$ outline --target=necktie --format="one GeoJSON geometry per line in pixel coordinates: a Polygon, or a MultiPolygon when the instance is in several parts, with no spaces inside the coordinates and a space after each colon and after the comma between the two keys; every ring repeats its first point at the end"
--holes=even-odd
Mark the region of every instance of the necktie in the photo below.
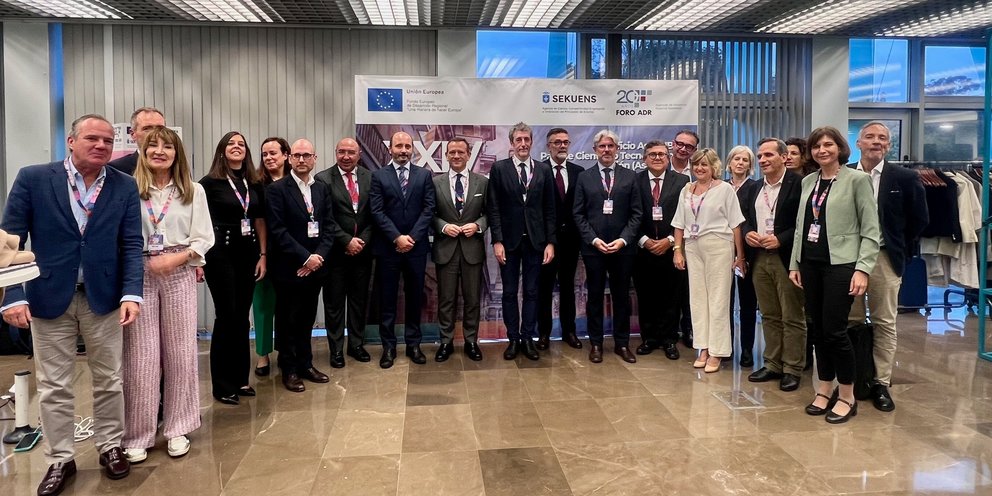
{"type": "Polygon", "coordinates": [[[556,168],[556,183],[559,195],[562,200],[564,200],[566,195],[566,190],[562,173],[563,166],[559,165],[556,168]]]}
{"type": "Polygon", "coordinates": [[[652,194],[654,205],[657,206],[660,200],[660,194],[661,184],[660,186],[661,178],[653,178],[654,184],[652,190],[652,194]]]}
{"type": "Polygon", "coordinates": [[[604,168],[603,170],[605,178],[604,180],[605,188],[607,191],[608,194],[611,190],[612,184],[611,178],[610,174],[611,170],[610,168],[604,168]]]}
{"type": "Polygon", "coordinates": [[[520,179],[521,183],[525,190],[527,189],[528,181],[527,173],[526,168],[526,164],[522,163],[519,165],[520,169],[520,179]]]}
{"type": "Polygon", "coordinates": [[[464,206],[464,189],[462,181],[462,173],[456,174],[455,187],[455,206],[457,211],[460,216],[464,206]]]}
{"type": "Polygon", "coordinates": [[[405,199],[406,195],[407,197],[408,188],[407,167],[403,166],[399,168],[400,176],[400,181],[401,191],[405,199]]]}
{"type": "Polygon", "coordinates": [[[357,206],[359,202],[359,196],[358,192],[357,185],[354,180],[352,172],[346,172],[347,180],[347,187],[353,207],[357,210],[357,206]]]}

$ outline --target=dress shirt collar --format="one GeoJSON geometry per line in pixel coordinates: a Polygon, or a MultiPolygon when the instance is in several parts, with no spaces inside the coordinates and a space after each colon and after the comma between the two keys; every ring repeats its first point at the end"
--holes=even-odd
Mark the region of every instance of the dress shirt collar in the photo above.
{"type": "Polygon", "coordinates": [[[652,170],[648,169],[648,178],[653,182],[655,179],[659,179],[663,182],[666,176],[667,170],[669,169],[666,169],[662,170],[661,174],[656,176],[652,170]]]}
{"type": "Polygon", "coordinates": [[[452,169],[449,168],[449,178],[453,185],[457,175],[461,173],[462,179],[464,185],[468,178],[468,172],[467,167],[460,172],[456,172],[452,169]]]}
{"type": "Polygon", "coordinates": [[[315,181],[313,174],[309,174],[308,181],[305,182],[296,175],[295,170],[291,170],[290,174],[296,183],[300,188],[307,187],[311,186],[315,181]]]}
{"type": "MultiPolygon", "coordinates": [[[[67,157],[67,159],[69,170],[77,184],[77,186],[82,184],[83,178],[82,174],[76,168],[74,164],[71,155],[67,157]]],[[[96,180],[98,181],[101,179],[106,177],[106,166],[100,168],[100,171],[98,175],[96,180]]]]}
{"type": "Polygon", "coordinates": [[[567,160],[562,162],[563,163],[556,163],[553,157],[549,157],[549,164],[551,165],[552,169],[554,169],[558,167],[566,168],[567,160]]]}
{"type": "Polygon", "coordinates": [[[342,168],[339,165],[339,172],[341,175],[343,179],[347,180],[347,175],[349,172],[352,173],[354,178],[357,179],[358,174],[357,173],[357,167],[359,166],[355,165],[357,166],[350,171],[346,171],[342,168]]]}
{"type": "Polygon", "coordinates": [[[766,186],[773,187],[779,185],[781,185],[784,180],[785,174],[788,171],[785,171],[775,183],[769,183],[768,181],[768,177],[764,176],[763,180],[763,184],[766,186]]]}
{"type": "Polygon", "coordinates": [[[605,169],[610,169],[611,173],[615,172],[615,164],[612,165],[608,167],[598,162],[597,163],[597,167],[598,165],[601,175],[605,169]]]}
{"type": "MultiPolygon", "coordinates": [[[[873,168],[869,174],[875,175],[877,170],[877,175],[881,175],[883,168],[885,164],[885,160],[883,159],[873,168]]],[[[860,160],[859,161],[856,167],[859,171],[865,172],[864,166],[860,160]]]]}
{"type": "Polygon", "coordinates": [[[519,167],[523,163],[529,170],[532,166],[532,160],[529,156],[526,161],[523,161],[519,159],[516,155],[512,155],[512,159],[515,167],[519,167]]]}
{"type": "Polygon", "coordinates": [[[401,166],[402,167],[406,167],[408,172],[413,169],[410,163],[411,162],[408,162],[402,166],[398,164],[393,161],[390,161],[390,166],[391,164],[394,169],[394,171],[398,173],[401,166]]]}
{"type": "Polygon", "coordinates": [[[169,182],[162,188],[161,189],[156,186],[155,185],[153,181],[149,186],[152,189],[154,189],[158,191],[164,191],[170,188],[175,186],[174,180],[170,178],[169,182]]]}

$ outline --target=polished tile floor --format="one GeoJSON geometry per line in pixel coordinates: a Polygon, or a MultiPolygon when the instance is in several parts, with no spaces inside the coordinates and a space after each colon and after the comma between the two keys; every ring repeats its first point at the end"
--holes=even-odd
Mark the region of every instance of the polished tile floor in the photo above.
{"type": "MultiPolygon", "coordinates": [[[[680,362],[668,361],[659,351],[630,366],[608,352],[603,364],[589,364],[585,354],[557,343],[538,362],[501,360],[501,343],[484,345],[485,361],[475,363],[458,354],[444,364],[412,365],[402,356],[391,371],[350,360],[343,371],[320,367],[331,375],[331,384],[309,384],[302,395],[283,390],[277,377],[254,381],[259,396],[236,407],[220,405],[210,397],[206,351],[201,352],[202,428],[192,435],[192,451],[184,459],[169,459],[162,439],[127,479],[113,482],[101,476],[91,441],[77,443],[79,472],[65,494],[216,495],[516,495],[645,495],[992,494],[992,363],[977,359],[977,317],[962,310],[935,310],[932,315],[899,315],[900,343],[893,390],[898,409],[886,415],[864,403],[851,423],[834,427],[801,411],[812,396],[809,372],[799,392],[783,393],[773,384],[748,384],[745,371],[734,365],[712,375],[694,371],[685,348],[680,362]]],[[[10,445],[0,447],[0,495],[31,495],[46,468],[41,448],[13,455],[10,445]]],[[[79,362],[76,381],[80,415],[90,414],[88,369],[79,362]]],[[[15,370],[34,367],[22,357],[0,357],[0,384],[6,389],[15,370]]],[[[327,364],[326,341],[315,339],[319,363],[327,364]]],[[[435,346],[426,344],[425,350],[432,358],[435,346]]]]}

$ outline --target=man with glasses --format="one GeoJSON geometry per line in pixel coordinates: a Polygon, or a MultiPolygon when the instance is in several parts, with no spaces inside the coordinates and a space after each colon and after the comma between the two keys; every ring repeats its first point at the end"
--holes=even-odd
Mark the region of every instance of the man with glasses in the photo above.
{"type": "Polygon", "coordinates": [[[671,225],[671,219],[677,209],[683,188],[689,183],[689,178],[683,174],[669,173],[669,151],[667,145],[658,139],[647,143],[644,149],[646,169],[638,174],[635,182],[639,189],[642,208],[637,255],[635,261],[633,277],[639,305],[639,323],[642,342],[635,352],[639,355],[646,355],[658,348],[663,348],[667,359],[677,360],[681,357],[676,344],[678,340],[680,302],[684,295],[670,291],[682,280],[682,272],[676,269],[673,262],[674,231],[671,225]]]}
{"type": "Polygon", "coordinates": [[[568,160],[570,141],[568,131],[562,128],[552,128],[547,134],[549,158],[545,163],[550,169],[554,182],[557,244],[555,258],[549,263],[542,266],[539,287],[538,306],[538,333],[537,349],[544,350],[548,349],[552,327],[552,305],[554,285],[557,281],[559,289],[559,318],[563,341],[573,348],[580,349],[582,345],[576,334],[575,286],[574,281],[581,241],[576,229],[572,212],[575,192],[575,184],[583,168],[568,160]]]}
{"type": "MultiPolygon", "coordinates": [[[[698,147],[699,141],[698,135],[693,130],[683,129],[678,132],[674,138],[671,162],[671,171],[688,176],[692,181],[692,175],[689,160],[698,147]]],[[[678,271],[679,279],[676,284],[676,289],[680,295],[680,311],[681,315],[680,326],[683,344],[692,349],[692,322],[690,313],[688,275],[688,271],[678,271]]]]}
{"type": "Polygon", "coordinates": [[[372,215],[378,229],[374,246],[377,264],[376,275],[379,288],[380,332],[383,349],[379,365],[383,369],[393,367],[396,354],[397,339],[394,330],[400,276],[404,280],[406,356],[415,364],[426,364],[426,359],[420,347],[422,336],[420,326],[427,257],[430,252],[428,232],[435,208],[435,190],[430,171],[410,163],[413,151],[412,137],[404,132],[396,132],[390,139],[389,148],[391,159],[388,165],[373,173],[370,188],[369,201],[372,215]]]}

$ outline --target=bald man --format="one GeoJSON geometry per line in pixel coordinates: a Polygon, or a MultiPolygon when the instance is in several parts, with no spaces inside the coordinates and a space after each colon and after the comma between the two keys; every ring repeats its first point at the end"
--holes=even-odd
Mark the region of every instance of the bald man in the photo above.
{"type": "Polygon", "coordinates": [[[290,161],[292,169],[289,178],[269,184],[266,192],[267,204],[267,226],[269,230],[268,268],[277,292],[275,315],[275,347],[278,352],[278,366],[282,373],[282,384],[292,392],[304,392],[305,386],[301,379],[317,383],[326,383],[330,378],[314,367],[312,360],[311,334],[316,315],[318,298],[327,270],[326,260],[330,255],[337,226],[333,218],[332,204],[325,184],[314,180],[312,173],[317,161],[314,145],[306,139],[299,139],[291,145],[290,161]]]}

